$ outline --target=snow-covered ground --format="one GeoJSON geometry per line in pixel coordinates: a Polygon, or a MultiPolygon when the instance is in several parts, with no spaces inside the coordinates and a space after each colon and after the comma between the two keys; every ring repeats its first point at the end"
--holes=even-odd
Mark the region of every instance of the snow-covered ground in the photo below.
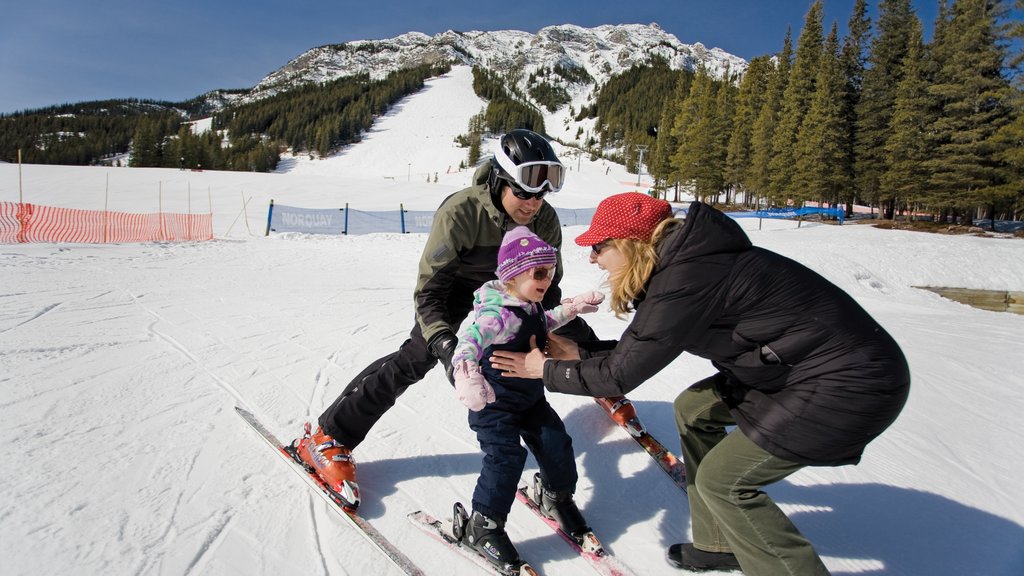
{"type": "MultiPolygon", "coordinates": [[[[398,573],[301,483],[233,412],[236,404],[250,408],[282,439],[298,435],[367,363],[398,348],[413,324],[412,289],[425,236],[384,233],[361,236],[263,235],[268,200],[296,206],[428,210],[469,181],[469,172],[456,170],[466,153],[452,142],[484,104],[472,95],[468,70],[458,68],[400,104],[359,145],[330,159],[289,158],[277,174],[0,165],[0,199],[59,206],[141,212],[213,209],[215,241],[191,244],[0,245],[0,573],[7,575],[128,574],[362,575],[398,573]]],[[[919,576],[972,574],[1018,576],[1024,572],[1024,505],[1021,501],[1024,317],[974,309],[912,287],[921,285],[1024,290],[1024,240],[885,231],[864,225],[838,226],[740,220],[756,244],[796,258],[845,288],[897,338],[909,357],[914,382],[908,406],[894,426],[870,446],[858,467],[808,468],[769,490],[817,547],[832,572],[919,576]]],[[[479,569],[445,551],[405,520],[417,508],[446,517],[454,500],[469,501],[482,458],[463,409],[439,369],[404,394],[357,451],[364,515],[429,574],[477,574],[479,569]]],[[[678,574],[662,558],[668,544],[689,539],[686,498],[591,401],[580,397],[548,394],[574,438],[581,478],[577,497],[586,516],[613,552],[639,575],[678,574]]],[[[686,355],[631,394],[648,426],[671,448],[677,445],[671,402],[685,386],[713,371],[706,361],[686,355]]],[[[517,506],[508,528],[523,555],[546,574],[589,574],[591,569],[533,516],[517,506]]],[[[636,177],[616,165],[564,159],[574,167],[565,190],[550,199],[558,207],[591,207],[608,194],[634,189],[636,177]]],[[[584,228],[565,228],[565,293],[600,287],[603,277],[571,239],[584,228]]],[[[602,336],[614,338],[626,325],[604,310],[587,318],[602,336]]]]}

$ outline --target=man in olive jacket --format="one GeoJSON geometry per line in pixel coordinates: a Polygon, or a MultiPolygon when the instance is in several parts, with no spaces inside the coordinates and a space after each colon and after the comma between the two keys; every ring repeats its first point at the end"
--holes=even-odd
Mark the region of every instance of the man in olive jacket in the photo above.
{"type": "MultiPolygon", "coordinates": [[[[493,178],[491,163],[486,163],[476,170],[472,185],[446,198],[438,208],[420,260],[417,284],[414,293],[416,323],[407,339],[397,351],[372,363],[353,379],[340,396],[320,417],[319,424],[332,436],[351,450],[363,440],[370,429],[408,386],[421,380],[436,364],[438,359],[433,352],[448,336],[454,341],[459,326],[472,309],[473,292],[487,281],[494,280],[498,250],[505,232],[522,223],[551,246],[560,246],[562,238],[560,223],[553,207],[543,200],[520,200],[512,195],[508,184],[503,180],[493,178]],[[503,208],[498,208],[503,196],[507,197],[518,221],[503,208]],[[502,195],[491,195],[492,182],[503,189],[502,195]]],[[[545,309],[557,306],[562,295],[558,284],[563,273],[560,253],[555,278],[544,300],[545,309]]]]}
{"type": "MultiPolygon", "coordinates": [[[[399,350],[375,361],[354,378],[337,399],[319,416],[319,429],[296,440],[296,452],[352,510],[359,504],[359,496],[351,451],[360,444],[377,421],[390,409],[407,387],[421,380],[440,360],[451,375],[451,359],[457,340],[455,333],[473,307],[473,292],[486,282],[496,279],[497,254],[505,232],[519,225],[525,226],[551,246],[561,247],[561,228],[556,212],[542,197],[561,188],[564,170],[546,139],[530,130],[513,130],[501,138],[496,156],[476,169],[470,186],[446,198],[436,212],[421,259],[414,297],[416,322],[410,334],[399,350]]],[[[558,305],[561,298],[562,261],[559,253],[555,276],[542,304],[547,310],[558,305]]],[[[578,317],[558,332],[574,340],[595,338],[593,331],[578,317]]]]}

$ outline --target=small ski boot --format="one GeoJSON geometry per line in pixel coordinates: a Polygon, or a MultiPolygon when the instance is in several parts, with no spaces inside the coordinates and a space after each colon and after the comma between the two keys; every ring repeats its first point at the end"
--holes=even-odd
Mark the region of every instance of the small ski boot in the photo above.
{"type": "Polygon", "coordinates": [[[677,568],[690,571],[740,571],[740,564],[733,553],[708,552],[697,549],[690,543],[672,544],[667,550],[666,557],[668,563],[677,568]]]}
{"type": "Polygon", "coordinates": [[[471,516],[468,516],[465,509],[461,503],[456,503],[454,507],[453,522],[453,535],[464,545],[477,551],[504,574],[511,575],[518,575],[523,564],[515,547],[512,543],[505,529],[505,522],[490,518],[474,510],[471,516]]]}
{"type": "Polygon", "coordinates": [[[615,422],[627,429],[630,434],[635,437],[641,437],[647,432],[637,416],[635,408],[629,399],[624,396],[614,396],[616,397],[594,398],[600,404],[601,404],[615,422]]]}
{"type": "Polygon", "coordinates": [[[577,543],[584,544],[585,539],[592,531],[575,503],[572,492],[567,491],[561,492],[552,492],[543,487],[542,480],[538,472],[534,476],[534,481],[532,498],[539,508],[541,513],[546,517],[555,520],[563,532],[575,539],[577,543]]]}
{"type": "Polygon", "coordinates": [[[343,506],[351,511],[355,511],[360,503],[360,495],[358,485],[355,480],[356,465],[350,450],[335,440],[318,427],[315,432],[311,434],[311,425],[306,422],[303,437],[293,441],[291,450],[307,468],[316,473],[324,482],[330,491],[343,506]]]}

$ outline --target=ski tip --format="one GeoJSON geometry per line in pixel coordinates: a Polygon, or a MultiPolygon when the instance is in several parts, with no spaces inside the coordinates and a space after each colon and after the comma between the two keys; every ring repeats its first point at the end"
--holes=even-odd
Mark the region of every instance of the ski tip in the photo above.
{"type": "Polygon", "coordinates": [[[408,514],[407,517],[410,521],[427,523],[428,524],[438,522],[440,521],[430,514],[422,510],[417,510],[408,514]]]}

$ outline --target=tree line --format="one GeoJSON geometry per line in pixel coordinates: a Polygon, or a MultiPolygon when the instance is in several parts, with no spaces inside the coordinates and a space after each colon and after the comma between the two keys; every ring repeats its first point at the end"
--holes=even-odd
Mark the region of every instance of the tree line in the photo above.
{"type": "Polygon", "coordinates": [[[224,130],[233,137],[258,137],[297,150],[305,150],[324,156],[345,145],[360,141],[362,132],[368,131],[376,117],[383,114],[397,101],[422,89],[427,78],[443,74],[450,70],[450,64],[423,65],[393,72],[382,80],[371,80],[369,74],[360,74],[346,77],[322,84],[306,84],[251,103],[231,107],[213,116],[214,129],[224,130]]]}
{"type": "Polygon", "coordinates": [[[125,99],[97,101],[74,104],[65,104],[7,115],[0,115],[0,159],[10,162],[17,161],[20,149],[22,161],[28,163],[78,165],[87,165],[128,151],[136,127],[141,120],[149,118],[173,121],[181,116],[172,103],[146,100],[125,99]]]}
{"type": "MultiPolygon", "coordinates": [[[[482,138],[484,134],[500,134],[516,128],[525,128],[544,134],[545,130],[543,114],[529,99],[517,89],[518,70],[510,70],[500,74],[475,65],[472,69],[474,94],[487,101],[485,108],[470,118],[468,124],[468,133],[456,136],[456,144],[467,149],[467,160],[460,163],[460,168],[476,165],[480,161],[482,138]]],[[[532,75],[531,84],[537,81],[537,75],[532,75]]]]}
{"type": "Polygon", "coordinates": [[[508,71],[504,76],[475,65],[472,70],[474,92],[488,103],[480,119],[471,119],[471,133],[474,125],[479,129],[495,133],[502,133],[515,128],[525,128],[541,133],[545,132],[543,114],[529,102],[529,98],[518,92],[515,80],[518,74],[514,71],[508,71]]]}
{"type": "Polygon", "coordinates": [[[384,113],[399,99],[422,89],[425,79],[446,72],[449,66],[425,66],[394,71],[382,80],[372,80],[368,74],[359,74],[320,84],[308,84],[255,101],[230,106],[212,115],[212,130],[196,135],[188,125],[170,125],[158,119],[141,122],[133,139],[132,166],[152,166],[271,172],[279,163],[281,151],[289,148],[325,156],[344,145],[359,141],[362,133],[372,126],[374,118],[384,113]]]}
{"type": "MultiPolygon", "coordinates": [[[[743,76],[728,70],[721,78],[702,67],[692,75],[674,73],[657,61],[644,70],[631,70],[603,88],[593,108],[580,113],[597,115],[602,146],[620,141],[624,161],[636,171],[637,150],[646,149],[645,163],[658,191],[689,189],[698,199],[780,207],[816,201],[852,210],[854,203],[876,206],[889,219],[900,213],[930,213],[943,222],[980,217],[1011,218],[1021,215],[1024,190],[1024,135],[1020,76],[1010,79],[1007,68],[1021,65],[1021,54],[1009,54],[1009,39],[1024,37],[1020,22],[1006,26],[1007,6],[999,0],[941,0],[932,42],[924,43],[921,24],[907,0],[881,0],[877,25],[871,24],[864,0],[856,1],[845,39],[839,39],[835,23],[826,35],[822,20],[822,1],[816,0],[809,9],[794,52],[789,32],[779,53],[752,59],[743,76]]],[[[1017,9],[1024,9],[1024,0],[1016,0],[1017,9]]]]}
{"type": "Polygon", "coordinates": [[[423,88],[425,79],[449,71],[450,64],[423,66],[397,71],[380,80],[372,81],[366,73],[321,84],[306,85],[253,102],[231,105],[212,115],[212,130],[197,135],[185,118],[210,114],[203,97],[180,103],[133,100],[115,100],[70,104],[0,116],[0,159],[15,163],[20,149],[23,163],[83,165],[98,163],[131,152],[130,166],[251,171],[271,171],[276,167],[283,149],[305,150],[324,156],[346,144],[359,141],[362,133],[370,128],[375,117],[384,113],[398,100],[423,88]]]}
{"type": "MultiPolygon", "coordinates": [[[[866,0],[856,0],[845,37],[840,40],[835,23],[826,35],[820,0],[811,4],[795,47],[788,31],[779,53],[753,58],[745,71],[675,70],[659,58],[610,78],[580,110],[569,110],[575,120],[594,119],[594,134],[575,134],[591,157],[607,156],[638,172],[641,164],[653,176],[658,193],[689,191],[704,201],[780,206],[816,201],[852,210],[853,204],[870,204],[890,218],[901,212],[928,212],[943,220],[1021,215],[1024,174],[1024,74],[1009,75],[1023,64],[1021,51],[1011,52],[1009,40],[1024,40],[1024,25],[1007,20],[1007,0],[941,0],[931,43],[923,41],[922,26],[907,0],[880,0],[875,24],[868,18],[866,0]]],[[[196,135],[183,118],[210,113],[203,97],[182,104],[131,100],[86,103],[0,116],[0,160],[15,161],[19,148],[26,163],[88,164],[132,149],[132,165],[262,171],[274,169],[284,148],[324,155],[356,141],[395,101],[421,89],[426,78],[446,72],[450,64],[403,69],[375,82],[366,74],[297,87],[257,101],[230,105],[213,115],[213,131],[196,135]]],[[[479,160],[481,135],[522,127],[545,133],[542,110],[566,101],[565,84],[594,82],[583,68],[557,67],[535,71],[521,92],[516,69],[499,73],[479,67],[473,68],[473,88],[488,105],[470,120],[469,133],[458,141],[469,148],[470,165],[479,160]]],[[[1024,0],[1014,0],[1017,10],[1024,10],[1024,0]]]]}

